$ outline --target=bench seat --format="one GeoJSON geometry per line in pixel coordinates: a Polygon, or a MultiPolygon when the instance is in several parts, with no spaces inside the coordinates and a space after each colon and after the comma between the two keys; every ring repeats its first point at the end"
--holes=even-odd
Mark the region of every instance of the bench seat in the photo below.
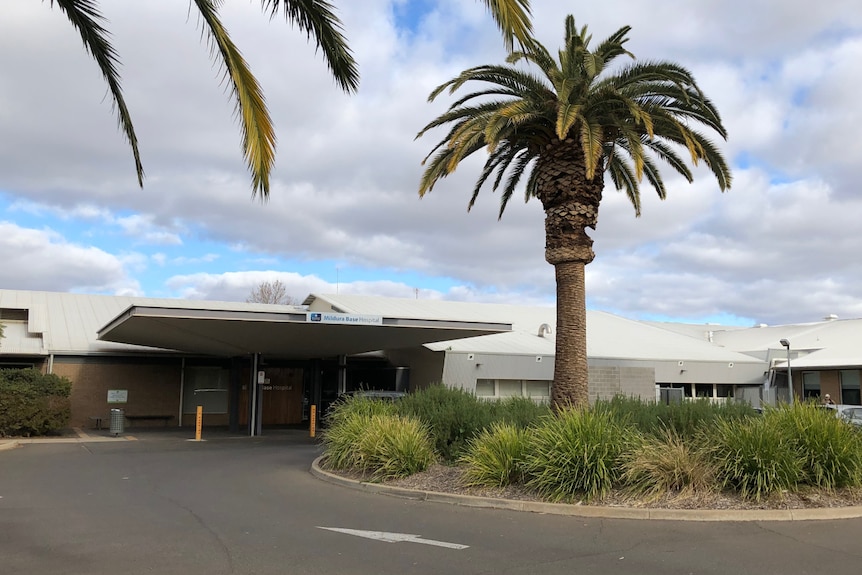
{"type": "Polygon", "coordinates": [[[137,415],[129,414],[125,414],[125,418],[129,420],[130,424],[140,421],[163,421],[165,426],[175,417],[172,415],[149,414],[137,415]]]}

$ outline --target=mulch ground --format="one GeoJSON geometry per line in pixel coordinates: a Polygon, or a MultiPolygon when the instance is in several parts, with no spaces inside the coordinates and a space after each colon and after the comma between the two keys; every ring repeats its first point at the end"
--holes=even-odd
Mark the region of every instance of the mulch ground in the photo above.
{"type": "MultiPolygon", "coordinates": [[[[862,489],[823,490],[806,488],[795,492],[785,492],[757,501],[748,500],[732,493],[669,493],[657,499],[643,500],[621,491],[615,491],[600,500],[568,502],[573,504],[582,503],[620,507],[656,508],[667,509],[788,509],[829,508],[862,505],[862,489]]],[[[466,486],[463,477],[462,470],[458,467],[435,464],[423,472],[404,478],[380,482],[385,485],[418,490],[515,500],[534,501],[548,501],[526,486],[516,485],[495,488],[466,486]]],[[[372,481],[370,477],[357,472],[327,469],[324,462],[324,469],[341,476],[363,481],[372,481]]]]}

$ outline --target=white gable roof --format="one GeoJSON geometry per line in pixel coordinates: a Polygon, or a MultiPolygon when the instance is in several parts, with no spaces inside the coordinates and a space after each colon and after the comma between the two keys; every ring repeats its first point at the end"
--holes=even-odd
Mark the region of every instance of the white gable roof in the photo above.
{"type": "Polygon", "coordinates": [[[97,295],[0,289],[0,309],[28,309],[27,325],[5,322],[5,337],[0,342],[0,353],[7,355],[42,355],[55,354],[137,352],[150,351],[154,348],[97,340],[97,333],[107,323],[132,306],[155,306],[179,309],[188,308],[231,310],[264,311],[276,309],[284,310],[285,306],[231,302],[207,302],[176,299],[97,295]]]}

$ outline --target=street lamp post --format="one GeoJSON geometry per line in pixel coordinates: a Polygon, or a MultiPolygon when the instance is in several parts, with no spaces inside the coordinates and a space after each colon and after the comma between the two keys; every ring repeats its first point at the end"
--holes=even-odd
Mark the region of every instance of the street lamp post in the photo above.
{"type": "Polygon", "coordinates": [[[790,344],[789,340],[785,339],[781,339],[780,344],[786,348],[787,354],[787,375],[789,395],[789,403],[792,405],[794,401],[794,397],[793,388],[791,367],[790,348],[790,344]]]}

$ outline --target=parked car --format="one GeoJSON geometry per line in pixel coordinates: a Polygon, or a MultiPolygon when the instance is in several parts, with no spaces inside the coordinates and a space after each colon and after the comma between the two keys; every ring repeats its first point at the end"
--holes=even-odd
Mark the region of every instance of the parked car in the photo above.
{"type": "Polygon", "coordinates": [[[348,392],[346,395],[362,397],[372,399],[379,399],[385,401],[395,401],[406,396],[407,392],[396,391],[374,390],[355,390],[357,391],[348,392]]]}
{"type": "Polygon", "coordinates": [[[856,426],[862,427],[862,406],[844,406],[844,409],[839,411],[840,417],[845,421],[856,426]]]}
{"type": "Polygon", "coordinates": [[[862,406],[857,405],[835,404],[827,404],[822,406],[822,408],[834,411],[837,417],[848,423],[862,428],[862,406]]]}

